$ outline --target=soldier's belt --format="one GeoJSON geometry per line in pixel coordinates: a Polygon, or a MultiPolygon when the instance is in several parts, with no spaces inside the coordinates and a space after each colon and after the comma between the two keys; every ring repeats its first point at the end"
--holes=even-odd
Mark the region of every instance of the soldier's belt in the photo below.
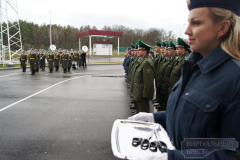
{"type": "Polygon", "coordinates": [[[29,58],[32,59],[36,59],[34,58],[29,58]]]}
{"type": "Polygon", "coordinates": [[[67,59],[62,59],[65,60],[69,60],[67,59]]]}
{"type": "Polygon", "coordinates": [[[77,57],[79,56],[75,56],[73,57],[77,57]]]}
{"type": "Polygon", "coordinates": [[[52,60],[54,59],[50,59],[48,60],[52,60]]]}
{"type": "Polygon", "coordinates": [[[24,60],[26,59],[22,59],[20,60],[24,60]]]}

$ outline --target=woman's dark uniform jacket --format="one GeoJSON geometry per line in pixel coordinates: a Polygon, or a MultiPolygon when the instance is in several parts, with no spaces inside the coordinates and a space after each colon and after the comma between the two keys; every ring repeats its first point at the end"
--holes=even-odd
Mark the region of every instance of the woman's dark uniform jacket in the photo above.
{"type": "MultiPolygon", "coordinates": [[[[183,69],[183,75],[180,79],[174,86],[170,95],[168,102],[167,110],[166,111],[154,113],[155,122],[162,124],[166,129],[171,139],[177,150],[168,150],[168,160],[180,160],[185,159],[181,153],[181,142],[183,142],[185,138],[235,138],[238,143],[240,142],[240,65],[240,61],[232,59],[231,57],[218,46],[201,60],[202,56],[196,52],[192,52],[188,59],[184,62],[183,69]]],[[[240,150],[238,146],[236,152],[228,150],[220,150],[213,152],[206,157],[205,160],[223,160],[240,159],[240,150]]]]}

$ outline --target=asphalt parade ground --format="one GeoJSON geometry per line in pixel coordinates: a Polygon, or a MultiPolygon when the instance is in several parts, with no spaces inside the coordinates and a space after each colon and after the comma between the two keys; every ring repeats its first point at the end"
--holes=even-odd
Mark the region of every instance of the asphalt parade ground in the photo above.
{"type": "Polygon", "coordinates": [[[20,69],[4,70],[0,70],[0,160],[96,160],[112,160],[116,159],[113,154],[111,148],[111,131],[113,123],[116,119],[125,119],[131,115],[131,110],[129,109],[130,99],[127,89],[122,65],[108,65],[88,65],[87,70],[80,68],[76,70],[71,70],[71,73],[64,74],[61,68],[59,72],[50,73],[47,67],[45,72],[41,71],[34,76],[30,75],[29,67],[25,73],[20,69]]]}

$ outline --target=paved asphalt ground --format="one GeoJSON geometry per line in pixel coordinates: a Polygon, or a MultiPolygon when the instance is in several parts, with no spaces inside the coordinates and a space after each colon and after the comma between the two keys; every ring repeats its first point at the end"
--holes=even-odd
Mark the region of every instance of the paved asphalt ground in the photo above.
{"type": "Polygon", "coordinates": [[[127,89],[122,65],[89,65],[87,70],[80,69],[74,70],[70,73],[64,74],[61,70],[50,74],[47,67],[45,72],[41,71],[34,76],[30,75],[30,69],[28,68],[26,73],[22,73],[20,69],[4,70],[0,70],[0,160],[96,160],[111,160],[118,159],[113,156],[111,148],[111,131],[114,120],[119,119],[125,119],[131,115],[129,107],[130,98],[127,89]]]}

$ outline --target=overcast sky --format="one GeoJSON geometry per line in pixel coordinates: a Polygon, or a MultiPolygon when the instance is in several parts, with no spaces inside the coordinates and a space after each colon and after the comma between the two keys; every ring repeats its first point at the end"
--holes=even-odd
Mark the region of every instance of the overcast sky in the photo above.
{"type": "Polygon", "coordinates": [[[18,0],[17,3],[18,3],[19,19],[31,21],[38,24],[49,23],[50,21],[50,16],[49,11],[51,11],[52,24],[59,24],[63,26],[69,25],[78,28],[85,25],[95,26],[99,29],[102,29],[104,25],[112,26],[113,25],[122,25],[133,29],[137,28],[147,30],[150,28],[158,28],[168,30],[172,30],[178,37],[181,29],[181,37],[187,38],[187,36],[184,36],[184,32],[187,26],[188,11],[187,7],[186,0],[115,0],[18,0]]]}

